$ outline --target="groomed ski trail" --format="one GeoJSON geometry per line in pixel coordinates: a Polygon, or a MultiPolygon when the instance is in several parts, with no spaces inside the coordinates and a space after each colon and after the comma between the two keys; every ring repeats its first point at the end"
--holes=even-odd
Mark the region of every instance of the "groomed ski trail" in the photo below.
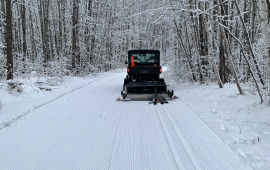
{"type": "Polygon", "coordinates": [[[50,169],[65,170],[72,169],[85,170],[89,169],[94,170],[104,169],[115,170],[142,170],[146,169],[161,170],[185,169],[189,170],[194,169],[250,169],[242,166],[237,155],[213,133],[201,119],[180,99],[169,101],[169,104],[161,105],[150,105],[145,101],[134,101],[120,102],[115,100],[120,94],[125,73],[114,73],[108,75],[108,77],[98,80],[69,95],[64,96],[35,110],[33,114],[1,130],[0,131],[0,169],[15,169],[22,170],[39,169],[37,170],[50,169]]]}

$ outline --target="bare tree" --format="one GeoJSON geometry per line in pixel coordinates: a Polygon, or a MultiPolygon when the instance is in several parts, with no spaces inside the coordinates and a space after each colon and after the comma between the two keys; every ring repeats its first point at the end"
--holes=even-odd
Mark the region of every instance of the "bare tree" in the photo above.
{"type": "MultiPolygon", "coordinates": [[[[225,32],[224,28],[222,26],[220,29],[222,40],[224,41],[226,53],[228,60],[231,70],[231,72],[232,72],[240,94],[243,94],[243,92],[240,85],[237,74],[235,70],[235,69],[232,59],[232,55],[233,57],[231,50],[231,46],[229,40],[226,35],[225,32]]],[[[220,6],[221,6],[221,10],[218,9],[218,14],[220,10],[221,11],[222,11],[221,13],[223,17],[225,13],[222,3],[219,2],[220,6]]],[[[220,20],[222,19],[218,18],[220,23],[222,23],[222,25],[226,26],[226,23],[220,20]]]]}
{"type": "Polygon", "coordinates": [[[223,88],[223,84],[220,79],[219,73],[218,73],[216,65],[213,51],[212,40],[212,31],[211,29],[212,27],[209,29],[206,19],[206,17],[204,13],[205,12],[204,7],[202,2],[199,2],[199,4],[200,8],[202,12],[201,16],[202,14],[203,21],[207,35],[208,40],[208,44],[209,54],[211,57],[213,69],[216,77],[216,79],[220,88],[223,88]]]}
{"type": "Polygon", "coordinates": [[[13,51],[12,53],[13,45],[13,35],[12,30],[13,32],[12,25],[12,5],[11,0],[6,0],[6,25],[5,34],[7,57],[7,64],[6,62],[7,68],[7,80],[13,79],[13,51]]]}
{"type": "MultiPolygon", "coordinates": [[[[260,17],[261,28],[262,30],[263,36],[265,47],[265,56],[267,69],[268,79],[268,83],[270,83],[270,34],[268,30],[269,29],[269,25],[267,23],[267,8],[266,0],[259,0],[259,4],[260,12],[259,11],[260,17]]],[[[270,99],[269,102],[270,104],[270,99]]]]}
{"type": "Polygon", "coordinates": [[[262,77],[261,72],[258,66],[258,63],[255,56],[254,51],[252,47],[252,46],[249,33],[248,33],[244,20],[244,18],[243,18],[239,8],[237,2],[234,0],[234,4],[235,4],[237,10],[240,17],[240,20],[243,26],[244,31],[244,35],[246,38],[249,49],[251,53],[252,58],[253,56],[253,61],[254,61],[258,76],[259,76],[260,81],[262,85],[264,85],[264,81],[262,77]]]}
{"type": "Polygon", "coordinates": [[[79,51],[77,42],[78,28],[78,14],[79,6],[78,8],[79,3],[78,5],[78,0],[73,0],[73,6],[72,23],[72,67],[74,70],[78,66],[80,58],[79,57],[79,53],[78,55],[79,51]]]}

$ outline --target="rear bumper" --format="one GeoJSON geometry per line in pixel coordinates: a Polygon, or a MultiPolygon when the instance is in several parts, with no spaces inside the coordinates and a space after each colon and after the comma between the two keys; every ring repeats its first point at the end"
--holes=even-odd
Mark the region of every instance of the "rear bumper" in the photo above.
{"type": "MultiPolygon", "coordinates": [[[[129,94],[129,92],[126,97],[127,98],[131,99],[132,100],[153,100],[151,99],[156,98],[155,94],[137,94],[133,93],[129,94]]],[[[168,94],[157,94],[157,97],[160,98],[169,98],[168,94]]]]}
{"type": "Polygon", "coordinates": [[[158,94],[166,94],[167,92],[167,87],[165,82],[164,82],[158,81],[160,82],[131,82],[126,85],[126,89],[127,94],[149,94],[149,95],[157,93],[158,94]]]}
{"type": "Polygon", "coordinates": [[[161,66],[128,66],[129,71],[128,74],[131,75],[158,75],[162,73],[160,71],[161,67],[161,66]]]}
{"type": "Polygon", "coordinates": [[[126,85],[125,94],[126,92],[126,98],[128,98],[134,100],[151,100],[157,96],[159,98],[169,98],[166,83],[162,81],[159,81],[155,82],[131,82],[126,85]]]}

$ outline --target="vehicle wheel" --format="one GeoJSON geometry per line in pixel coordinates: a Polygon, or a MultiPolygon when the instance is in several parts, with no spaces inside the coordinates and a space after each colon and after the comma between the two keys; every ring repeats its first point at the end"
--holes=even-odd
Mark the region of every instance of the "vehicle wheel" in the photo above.
{"type": "Polygon", "coordinates": [[[125,91],[125,87],[128,82],[128,79],[124,79],[123,90],[124,91],[125,91]]]}

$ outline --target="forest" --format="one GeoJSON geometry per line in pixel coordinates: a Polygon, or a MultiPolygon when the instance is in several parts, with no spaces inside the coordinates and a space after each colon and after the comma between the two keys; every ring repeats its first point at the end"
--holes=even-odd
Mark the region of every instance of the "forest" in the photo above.
{"type": "Polygon", "coordinates": [[[221,89],[225,83],[236,83],[240,94],[246,90],[260,96],[260,103],[269,100],[270,90],[269,84],[270,80],[270,0],[212,0],[206,1],[184,0],[59,0],[0,0],[0,77],[3,81],[18,78],[27,78],[34,71],[40,76],[46,77],[81,76],[95,72],[103,72],[118,68],[124,68],[128,49],[158,49],[161,53],[162,65],[167,66],[175,80],[181,82],[197,82],[201,83],[216,82],[221,89]],[[249,88],[242,89],[243,85],[249,88]]]}

